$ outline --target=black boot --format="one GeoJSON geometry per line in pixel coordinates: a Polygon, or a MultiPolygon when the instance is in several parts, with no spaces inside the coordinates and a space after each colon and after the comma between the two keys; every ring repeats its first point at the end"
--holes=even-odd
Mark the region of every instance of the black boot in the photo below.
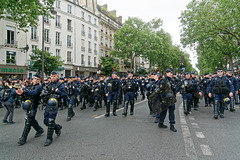
{"type": "Polygon", "coordinates": [[[170,130],[174,132],[178,132],[177,131],[172,123],[171,125],[170,123],[170,130]]]}
{"type": "Polygon", "coordinates": [[[85,99],[83,97],[82,107],[79,109],[83,110],[86,109],[85,99]]]}
{"type": "Polygon", "coordinates": [[[133,115],[134,107],[134,101],[130,101],[130,106],[131,104],[130,111],[130,115],[133,115]]]}
{"type": "Polygon", "coordinates": [[[94,107],[93,106],[93,111],[96,111],[98,108],[98,102],[99,101],[95,100],[94,107]]]}
{"type": "Polygon", "coordinates": [[[125,101],[124,106],[124,112],[121,114],[127,116],[128,105],[128,101],[125,101]]]}
{"type": "Polygon", "coordinates": [[[35,139],[37,137],[40,137],[44,132],[43,128],[40,127],[37,121],[35,121],[34,123],[33,121],[32,127],[37,131],[35,135],[35,139]]]}
{"type": "Polygon", "coordinates": [[[106,105],[106,112],[105,117],[109,117],[110,115],[110,102],[108,101],[106,105]]]}
{"type": "Polygon", "coordinates": [[[52,139],[54,138],[52,138],[55,127],[55,123],[54,119],[49,119],[48,129],[47,134],[47,138],[45,143],[44,146],[48,146],[52,143],[52,139]]]}
{"type": "Polygon", "coordinates": [[[231,99],[230,106],[230,111],[233,112],[235,111],[234,106],[235,102],[234,104],[234,97],[229,98],[231,99]]]}
{"type": "Polygon", "coordinates": [[[218,100],[215,100],[214,103],[214,118],[217,119],[218,119],[219,107],[219,105],[218,100]]]}
{"type": "Polygon", "coordinates": [[[117,116],[116,112],[117,106],[117,101],[115,101],[113,105],[113,116],[117,116]]]}
{"type": "Polygon", "coordinates": [[[184,114],[187,114],[185,115],[189,114],[188,108],[187,105],[188,105],[187,100],[183,100],[183,101],[184,114]]]}
{"type": "Polygon", "coordinates": [[[55,132],[57,136],[60,136],[61,135],[61,131],[62,127],[61,125],[56,125],[55,128],[55,132]]]}
{"type": "Polygon", "coordinates": [[[167,126],[162,123],[159,123],[158,126],[160,128],[167,128],[167,126]]]}
{"type": "Polygon", "coordinates": [[[69,104],[68,110],[68,114],[67,121],[70,121],[71,119],[75,114],[73,110],[73,105],[69,104]]]}
{"type": "Polygon", "coordinates": [[[24,145],[26,143],[27,137],[31,129],[32,121],[26,120],[24,129],[22,135],[23,136],[19,139],[18,144],[20,145],[24,145]]]}

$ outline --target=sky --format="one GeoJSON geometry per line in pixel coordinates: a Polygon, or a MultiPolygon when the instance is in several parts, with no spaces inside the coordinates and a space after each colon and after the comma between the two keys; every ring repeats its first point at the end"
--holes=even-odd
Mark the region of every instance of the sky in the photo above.
{"type": "MultiPolygon", "coordinates": [[[[146,22],[150,21],[155,18],[161,18],[163,21],[163,29],[167,32],[172,36],[173,44],[181,45],[180,40],[180,34],[181,28],[180,26],[181,24],[179,19],[181,12],[185,10],[187,5],[192,0],[96,0],[99,5],[107,4],[108,6],[108,11],[113,10],[115,9],[117,12],[117,16],[122,16],[123,18],[123,22],[128,19],[129,15],[131,17],[138,17],[142,19],[142,20],[146,22]]],[[[191,62],[193,66],[193,67],[197,69],[195,66],[197,62],[197,57],[195,52],[190,50],[189,48],[186,48],[182,50],[185,50],[190,56],[191,62]]]]}

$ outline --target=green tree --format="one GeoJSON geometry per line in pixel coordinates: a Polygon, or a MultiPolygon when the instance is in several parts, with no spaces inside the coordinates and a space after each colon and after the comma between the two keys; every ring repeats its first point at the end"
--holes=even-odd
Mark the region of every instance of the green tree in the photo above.
{"type": "MultiPolygon", "coordinates": [[[[194,48],[198,51],[197,53],[202,55],[207,54],[207,56],[202,56],[201,58],[207,57],[213,50],[221,57],[227,57],[227,60],[230,66],[233,67],[233,59],[239,58],[240,53],[239,49],[240,43],[240,31],[239,14],[240,10],[239,5],[239,0],[192,0],[188,5],[186,10],[182,13],[180,18],[182,26],[181,41],[184,46],[190,46],[194,48]],[[206,52],[201,52],[204,50],[206,52]]],[[[199,65],[199,67],[204,67],[203,65],[199,65]]],[[[205,68],[200,68],[198,69],[202,70],[205,68]]]]}
{"type": "MultiPolygon", "coordinates": [[[[63,61],[60,61],[59,58],[61,57],[57,56],[53,56],[48,52],[45,51],[44,54],[44,71],[45,75],[50,75],[51,71],[56,70],[60,70],[62,65],[63,65],[63,61]]],[[[38,73],[41,73],[42,69],[42,59],[41,61],[42,55],[42,51],[40,50],[36,50],[34,55],[30,55],[31,59],[31,63],[32,63],[29,68],[30,71],[34,71],[38,73]]]]}
{"type": "Polygon", "coordinates": [[[53,6],[54,0],[42,0],[42,2],[39,0],[1,0],[0,3],[0,19],[1,19],[7,16],[8,17],[15,21],[18,28],[24,31],[27,31],[27,28],[30,26],[35,26],[35,28],[38,24],[38,19],[40,15],[44,15],[49,16],[52,14],[49,12],[53,10],[53,6]],[[42,3],[45,2],[45,5],[42,3]]]}
{"type": "Polygon", "coordinates": [[[106,74],[104,75],[109,76],[111,75],[113,71],[113,66],[118,73],[119,69],[118,63],[115,63],[115,58],[111,57],[106,57],[108,58],[104,57],[101,57],[101,67],[102,65],[101,70],[106,74]]]}

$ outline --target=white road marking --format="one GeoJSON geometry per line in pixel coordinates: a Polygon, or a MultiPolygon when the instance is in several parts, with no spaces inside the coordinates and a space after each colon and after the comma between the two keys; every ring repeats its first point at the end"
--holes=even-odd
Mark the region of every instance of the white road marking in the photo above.
{"type": "Polygon", "coordinates": [[[191,137],[191,134],[187,125],[184,113],[183,112],[183,103],[181,103],[181,105],[179,107],[179,112],[181,125],[183,136],[185,147],[186,156],[190,158],[192,160],[197,160],[197,156],[195,148],[193,141],[191,137]]]}
{"type": "Polygon", "coordinates": [[[205,138],[204,134],[201,132],[195,132],[197,137],[200,138],[205,138]]]}
{"type": "Polygon", "coordinates": [[[194,120],[196,119],[192,116],[189,116],[189,120],[194,120]]]}
{"type": "Polygon", "coordinates": [[[208,156],[212,156],[213,154],[210,147],[208,146],[210,145],[200,145],[201,149],[203,154],[208,156]]]}
{"type": "MultiPolygon", "coordinates": [[[[98,119],[104,117],[106,115],[104,114],[94,117],[94,119],[98,119]]],[[[144,100],[139,102],[138,102],[134,104],[135,106],[148,100],[144,100]]],[[[119,108],[121,109],[117,109],[116,112],[123,110],[125,108],[119,108]]],[[[112,112],[109,113],[112,114],[112,112]]],[[[135,107],[135,109],[136,109],[136,108],[135,107]]]]}
{"type": "Polygon", "coordinates": [[[191,123],[191,125],[195,128],[199,128],[198,124],[196,123],[191,123]]]}

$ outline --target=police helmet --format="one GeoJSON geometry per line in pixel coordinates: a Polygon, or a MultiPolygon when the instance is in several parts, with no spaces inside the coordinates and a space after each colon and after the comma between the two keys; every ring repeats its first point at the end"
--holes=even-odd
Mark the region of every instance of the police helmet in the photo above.
{"type": "Polygon", "coordinates": [[[54,98],[50,98],[47,102],[47,110],[53,114],[57,112],[58,105],[58,101],[54,98]]]}
{"type": "Polygon", "coordinates": [[[231,100],[227,97],[228,98],[224,98],[223,102],[226,104],[230,104],[231,100]]]}
{"type": "Polygon", "coordinates": [[[32,102],[29,100],[25,100],[27,101],[23,102],[22,106],[23,110],[28,110],[32,109],[32,102]]]}

